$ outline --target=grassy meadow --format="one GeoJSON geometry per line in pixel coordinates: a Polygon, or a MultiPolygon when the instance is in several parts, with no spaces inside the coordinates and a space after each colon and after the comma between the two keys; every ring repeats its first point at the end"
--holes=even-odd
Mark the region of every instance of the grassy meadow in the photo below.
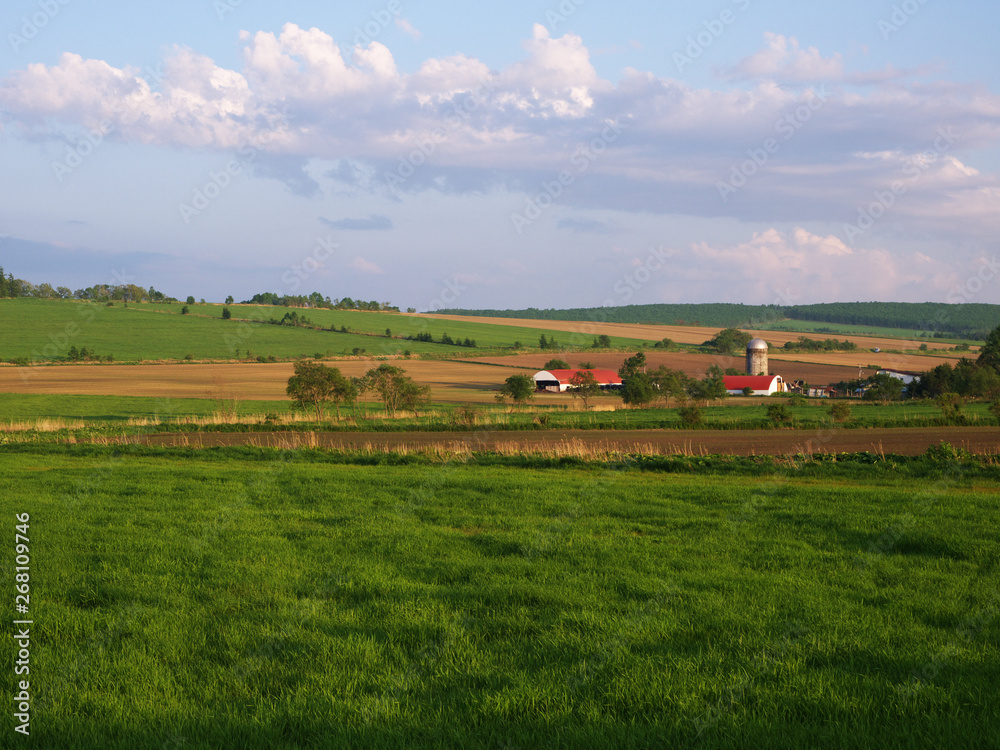
{"type": "MultiPolygon", "coordinates": [[[[188,315],[181,315],[182,304],[138,304],[106,306],[70,300],[40,300],[23,298],[0,300],[0,359],[7,362],[24,357],[32,361],[65,360],[71,346],[86,348],[102,358],[112,355],[116,361],[230,359],[273,356],[280,357],[351,355],[357,348],[372,356],[405,353],[466,357],[476,353],[510,349],[517,341],[528,347],[537,346],[541,334],[569,344],[572,334],[540,328],[536,330],[463,321],[448,321],[390,313],[237,305],[231,306],[232,320],[222,320],[222,304],[192,304],[188,315]],[[259,321],[282,318],[289,311],[308,318],[316,328],[269,325],[259,321]],[[475,340],[476,348],[438,343],[445,332],[456,341],[475,340]],[[423,333],[432,334],[434,343],[405,339],[423,333]]],[[[636,346],[634,339],[611,339],[614,345],[636,346]]],[[[577,344],[590,345],[590,336],[577,344]]]]}
{"type": "MultiPolygon", "coordinates": [[[[369,397],[355,407],[343,407],[338,421],[332,409],[322,422],[315,421],[310,412],[294,410],[290,400],[269,400],[210,398],[166,398],[50,394],[20,394],[0,393],[0,433],[12,424],[23,430],[40,423],[72,420],[87,429],[120,431],[123,424],[136,423],[147,429],[158,428],[196,430],[229,429],[239,426],[259,428],[269,415],[285,418],[295,415],[301,420],[294,424],[280,424],[281,429],[372,431],[484,429],[499,430],[563,430],[686,429],[678,408],[622,409],[619,399],[603,399],[616,410],[584,411],[581,402],[566,398],[557,402],[514,408],[493,405],[463,406],[438,404],[425,407],[417,417],[405,411],[388,420],[383,405],[369,397]]],[[[944,424],[993,425],[998,421],[986,403],[968,403],[961,408],[960,421],[943,419],[940,407],[932,402],[917,401],[886,404],[860,401],[850,402],[850,419],[837,425],[829,414],[829,404],[815,400],[801,403],[780,397],[746,399],[733,397],[718,405],[702,407],[699,428],[728,430],[785,428],[791,426],[801,429],[940,426],[944,424]],[[792,421],[788,424],[775,424],[766,411],[772,403],[784,405],[792,421]]]]}
{"type": "MultiPolygon", "coordinates": [[[[775,747],[986,747],[1000,722],[995,692],[1000,675],[996,465],[917,460],[903,465],[714,461],[654,466],[477,459],[448,463],[414,457],[355,457],[312,451],[145,451],[21,446],[3,453],[0,482],[18,489],[0,500],[12,536],[15,513],[31,513],[32,748],[394,747],[775,747]]],[[[4,664],[13,662],[12,640],[3,639],[4,664]]],[[[11,576],[4,576],[4,596],[13,600],[11,576]]]]}

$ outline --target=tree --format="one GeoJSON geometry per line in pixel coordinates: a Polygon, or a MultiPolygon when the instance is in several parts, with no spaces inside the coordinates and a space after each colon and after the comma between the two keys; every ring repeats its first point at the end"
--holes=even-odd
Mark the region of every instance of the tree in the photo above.
{"type": "Polygon", "coordinates": [[[234,296],[230,295],[226,297],[225,303],[227,306],[233,304],[234,302],[234,296]]]}
{"type": "Polygon", "coordinates": [[[365,375],[368,385],[368,389],[377,392],[381,398],[389,415],[394,416],[397,409],[402,405],[412,409],[419,398],[412,389],[420,388],[401,368],[382,363],[379,367],[369,370],[365,375]]]}
{"type": "Polygon", "coordinates": [[[188,296],[186,300],[186,305],[191,305],[195,304],[195,300],[194,296],[188,296]]]}
{"type": "Polygon", "coordinates": [[[400,397],[399,402],[401,407],[413,412],[415,417],[417,417],[419,408],[426,405],[430,402],[430,397],[431,391],[430,386],[419,384],[408,377],[400,384],[400,397]]]}
{"type": "Polygon", "coordinates": [[[589,403],[590,399],[601,395],[603,391],[597,381],[593,373],[586,370],[575,372],[570,381],[571,395],[575,398],[580,398],[583,403],[585,411],[589,410],[589,403]]]}
{"type": "Polygon", "coordinates": [[[189,305],[184,305],[181,310],[181,315],[185,315],[189,314],[190,310],[188,306],[189,305]]]}
{"type": "Polygon", "coordinates": [[[228,306],[224,307],[221,315],[222,319],[227,320],[231,319],[232,314],[228,306]]]}
{"type": "Polygon", "coordinates": [[[543,370],[564,369],[570,369],[569,363],[559,358],[553,358],[543,365],[543,370]]]}
{"type": "Polygon", "coordinates": [[[646,363],[646,358],[644,352],[637,352],[635,355],[626,359],[618,370],[619,375],[623,381],[631,377],[637,373],[641,372],[645,373],[646,363]]]}
{"type": "Polygon", "coordinates": [[[286,393],[293,401],[296,408],[306,409],[311,408],[315,410],[317,421],[322,420],[328,402],[332,402],[336,405],[338,417],[340,404],[345,402],[350,403],[357,397],[357,392],[352,383],[343,376],[337,368],[331,368],[320,363],[301,361],[295,363],[293,376],[287,382],[286,393]]]}
{"type": "Polygon", "coordinates": [[[724,379],[724,372],[719,365],[714,364],[709,367],[705,378],[694,385],[691,390],[693,391],[692,395],[707,400],[711,400],[725,398],[728,394],[724,379]]]}
{"type": "Polygon", "coordinates": [[[658,395],[664,402],[665,407],[669,404],[669,400],[672,398],[679,402],[684,402],[687,398],[687,390],[690,379],[684,372],[670,369],[662,365],[649,375],[658,395]]]}
{"type": "Polygon", "coordinates": [[[649,375],[642,372],[638,372],[623,380],[623,385],[619,392],[625,404],[632,406],[645,406],[654,400],[657,392],[649,375]]]}
{"type": "Polygon", "coordinates": [[[606,349],[611,347],[612,343],[610,336],[605,334],[601,334],[595,338],[593,344],[592,348],[601,348],[606,349]]]}
{"type": "Polygon", "coordinates": [[[989,367],[1000,373],[1000,325],[991,331],[981,349],[977,361],[978,365],[989,367]]]}
{"type": "Polygon", "coordinates": [[[936,402],[941,409],[944,420],[950,422],[956,420],[960,417],[964,400],[958,393],[943,393],[937,397],[936,402]]]}
{"type": "Polygon", "coordinates": [[[717,353],[723,354],[736,355],[744,353],[747,345],[752,339],[751,335],[738,329],[732,328],[728,328],[719,332],[716,337],[706,342],[706,345],[713,346],[717,353]]]}
{"type": "Polygon", "coordinates": [[[532,398],[535,390],[535,384],[532,378],[525,375],[517,374],[507,378],[497,394],[497,401],[502,403],[508,398],[517,406],[524,404],[532,398]]]}
{"type": "Polygon", "coordinates": [[[903,395],[904,385],[903,381],[897,378],[887,374],[877,374],[868,379],[868,388],[863,396],[867,400],[889,401],[901,399],[903,395]]]}

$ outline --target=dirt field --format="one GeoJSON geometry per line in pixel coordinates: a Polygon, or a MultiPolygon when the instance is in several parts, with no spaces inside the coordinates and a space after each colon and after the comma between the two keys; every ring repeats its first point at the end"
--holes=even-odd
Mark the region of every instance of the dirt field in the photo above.
{"type": "MultiPolygon", "coordinates": [[[[184,398],[216,398],[224,391],[235,393],[242,399],[265,400],[286,400],[285,387],[294,370],[291,363],[243,363],[235,364],[91,365],[57,365],[26,368],[0,367],[0,392],[17,393],[140,396],[184,398]]],[[[493,393],[510,375],[522,372],[530,375],[538,371],[464,362],[444,362],[399,359],[390,363],[402,368],[418,382],[431,386],[433,401],[448,403],[477,402],[484,403],[493,401],[493,393]]],[[[368,360],[329,362],[348,377],[360,376],[379,363],[368,360]]]]}
{"type": "Polygon", "coordinates": [[[783,430],[730,431],[726,430],[676,430],[497,432],[371,433],[209,433],[151,435],[128,440],[151,445],[209,447],[232,445],[249,445],[290,448],[308,445],[345,449],[400,450],[419,450],[434,446],[447,450],[464,451],[470,450],[511,452],[522,450],[570,454],[597,451],[620,451],[671,454],[787,455],[818,453],[866,452],[918,455],[943,441],[979,454],[1000,455],[1000,430],[994,427],[947,427],[929,429],[907,428],[885,429],[783,430]]]}

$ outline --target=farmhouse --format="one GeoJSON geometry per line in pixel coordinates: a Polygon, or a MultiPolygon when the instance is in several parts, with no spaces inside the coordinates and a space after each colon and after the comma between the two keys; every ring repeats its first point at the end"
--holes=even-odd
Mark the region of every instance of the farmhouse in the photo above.
{"type": "Polygon", "coordinates": [[[781,376],[775,375],[754,376],[749,375],[741,376],[725,376],[724,381],[727,392],[731,395],[742,395],[745,388],[750,387],[753,391],[752,395],[765,396],[784,391],[784,383],[781,376]]]}
{"type": "Polygon", "coordinates": [[[572,379],[575,374],[589,372],[593,375],[598,385],[604,389],[620,388],[622,384],[621,378],[613,370],[593,369],[559,369],[555,370],[541,371],[533,376],[538,391],[564,392],[572,388],[572,379]]]}

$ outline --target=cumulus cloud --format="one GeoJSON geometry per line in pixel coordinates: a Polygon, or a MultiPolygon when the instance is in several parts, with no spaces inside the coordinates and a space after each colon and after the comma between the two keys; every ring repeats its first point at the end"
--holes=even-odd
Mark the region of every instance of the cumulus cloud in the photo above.
{"type": "Polygon", "coordinates": [[[958,283],[958,275],[952,263],[936,260],[920,253],[898,254],[877,247],[851,248],[835,235],[819,236],[799,227],[787,233],[772,228],[754,234],[749,241],[729,246],[718,246],[703,242],[692,245],[689,251],[675,254],[671,277],[683,281],[686,293],[692,299],[718,299],[720,289],[731,290],[741,300],[765,304],[790,304],[806,301],[844,301],[894,299],[917,301],[943,298],[958,283]]]}
{"type": "MultiPolygon", "coordinates": [[[[722,90],[694,88],[685,83],[629,68],[616,84],[598,76],[582,38],[570,33],[554,38],[543,25],[534,26],[522,59],[497,72],[475,58],[460,55],[426,60],[414,73],[400,73],[390,50],[378,41],[343,50],[326,31],[288,23],[278,32],[242,33],[243,67],[229,71],[189,48],[171,49],[156,91],[140,72],[67,53],[54,65],[32,64],[0,80],[0,125],[31,138],[64,137],[65,127],[108,127],[108,137],[128,142],[255,153],[260,175],[285,179],[296,193],[312,196],[333,182],[397,197],[406,191],[482,192],[500,187],[532,196],[565,170],[574,178],[558,199],[566,207],[730,217],[751,221],[853,220],[853,214],[934,144],[940,129],[958,128],[956,151],[994,147],[1000,139],[1000,97],[985,90],[950,83],[902,82],[895,71],[854,74],[840,54],[828,56],[792,37],[769,34],[764,49],[736,64],[732,76],[748,82],[722,90]],[[730,200],[721,200],[716,186],[772,138],[778,146],[730,200]],[[860,92],[797,85],[806,81],[849,82],[865,75],[873,85],[860,92]],[[312,159],[340,165],[325,177],[307,175],[302,167],[312,159]],[[621,132],[613,141],[605,137],[612,126],[621,132]],[[388,174],[401,176],[390,187],[388,174]]],[[[937,159],[892,210],[930,227],[967,231],[996,226],[996,179],[956,160],[937,159]]]]}

